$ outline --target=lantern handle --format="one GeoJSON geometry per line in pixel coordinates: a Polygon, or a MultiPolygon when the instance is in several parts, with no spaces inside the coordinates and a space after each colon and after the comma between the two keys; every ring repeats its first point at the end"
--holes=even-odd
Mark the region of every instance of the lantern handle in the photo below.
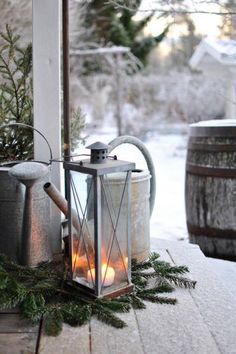
{"type": "Polygon", "coordinates": [[[50,159],[49,160],[49,164],[51,164],[53,159],[52,150],[50,145],[46,137],[37,129],[30,125],[23,123],[11,123],[7,124],[4,124],[0,126],[0,130],[3,129],[8,128],[13,126],[17,126],[25,128],[27,128],[31,129],[36,132],[43,138],[47,145],[49,150],[50,159]]]}
{"type": "Polygon", "coordinates": [[[155,201],[156,191],[156,178],[155,169],[152,158],[148,150],[144,144],[141,140],[135,137],[127,135],[123,135],[125,136],[120,136],[114,139],[108,144],[109,146],[109,153],[114,149],[120,145],[126,143],[131,144],[137,147],[143,155],[145,159],[148,169],[151,175],[150,186],[150,217],[151,217],[153,210],[155,201]]]}

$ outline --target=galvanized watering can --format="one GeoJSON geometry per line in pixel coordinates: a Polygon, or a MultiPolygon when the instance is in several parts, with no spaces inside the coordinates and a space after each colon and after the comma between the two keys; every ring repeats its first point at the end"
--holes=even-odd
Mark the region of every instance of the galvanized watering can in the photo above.
{"type": "Polygon", "coordinates": [[[14,126],[19,126],[23,128],[31,129],[42,136],[49,149],[50,159],[49,163],[33,161],[12,161],[0,164],[0,253],[4,253],[12,260],[25,265],[35,266],[41,262],[51,260],[51,254],[49,238],[50,222],[50,205],[48,197],[43,190],[43,186],[50,178],[50,168],[52,157],[52,150],[46,138],[41,132],[29,125],[18,123],[9,124],[1,126],[0,129],[8,129],[14,126]]]}
{"type": "MultiPolygon", "coordinates": [[[[120,145],[123,144],[131,144],[137,147],[144,156],[148,169],[146,170],[136,170],[132,172],[131,185],[132,183],[131,206],[131,227],[132,249],[132,258],[135,258],[139,261],[143,261],[148,258],[150,251],[150,219],[153,209],[155,201],[156,186],[155,169],[150,153],[142,142],[142,141],[135,137],[131,136],[121,136],[116,138],[109,143],[110,148],[109,151],[110,152],[120,145]]],[[[122,188],[124,177],[121,172],[115,176],[109,182],[112,186],[113,200],[120,202],[117,196],[121,195],[119,189],[122,188]]]]}
{"type": "MultiPolygon", "coordinates": [[[[148,169],[146,170],[136,170],[132,172],[131,183],[132,187],[131,202],[131,223],[132,253],[132,258],[135,258],[139,261],[143,261],[148,258],[150,251],[150,219],[153,209],[155,201],[156,184],[155,179],[155,168],[150,153],[142,142],[137,138],[130,136],[121,136],[109,142],[109,153],[121,144],[132,144],[138,148],[145,158],[148,169]]],[[[109,177],[108,181],[110,188],[112,203],[119,205],[120,201],[120,197],[124,184],[124,174],[119,172],[120,173],[114,173],[112,177],[109,177]]],[[[45,190],[67,218],[67,203],[60,194],[49,182],[45,186],[45,190]]],[[[68,237],[67,222],[64,222],[64,240],[67,248],[68,246],[68,237]]],[[[88,215],[94,209],[88,204],[87,211],[88,215]]],[[[89,190],[91,181],[89,177],[87,180],[87,190],[89,190]]],[[[74,221],[73,225],[76,229],[76,224],[74,221]]],[[[117,209],[115,204],[114,207],[117,209]]]]}

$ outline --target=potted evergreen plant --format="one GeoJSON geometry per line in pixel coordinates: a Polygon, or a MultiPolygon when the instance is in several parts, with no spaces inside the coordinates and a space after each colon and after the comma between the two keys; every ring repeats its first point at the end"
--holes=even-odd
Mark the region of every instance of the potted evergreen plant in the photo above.
{"type": "Polygon", "coordinates": [[[11,160],[26,160],[32,158],[33,154],[33,134],[31,130],[17,126],[6,128],[5,125],[12,123],[23,123],[33,126],[33,120],[32,75],[32,45],[28,44],[24,48],[19,45],[20,36],[14,34],[10,27],[6,24],[6,31],[0,34],[0,39],[2,43],[0,50],[0,138],[0,163],[11,160]]]}

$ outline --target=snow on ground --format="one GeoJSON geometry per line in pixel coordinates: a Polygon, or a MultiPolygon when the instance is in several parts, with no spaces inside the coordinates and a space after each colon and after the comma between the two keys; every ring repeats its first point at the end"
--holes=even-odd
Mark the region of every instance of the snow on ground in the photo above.
{"type": "Polygon", "coordinates": [[[155,168],[156,166],[157,189],[156,200],[151,222],[151,237],[157,237],[172,240],[180,240],[187,239],[187,234],[185,216],[184,193],[185,165],[187,137],[187,135],[171,134],[158,135],[156,134],[148,141],[146,145],[153,157],[155,168]]]}
{"type": "MultiPolygon", "coordinates": [[[[187,135],[182,133],[180,128],[177,133],[170,134],[169,128],[167,133],[150,133],[144,143],[152,156],[156,171],[156,180],[157,188],[155,204],[150,225],[150,236],[156,238],[161,238],[171,240],[183,240],[187,241],[187,232],[185,218],[184,191],[185,165],[187,139],[187,135]]],[[[132,145],[128,144],[124,144],[112,151],[119,157],[117,158],[135,162],[137,168],[146,169],[146,164],[144,158],[138,149],[132,145]]],[[[116,137],[116,130],[107,128],[96,134],[90,134],[86,145],[96,141],[101,141],[107,144],[116,137]]]]}

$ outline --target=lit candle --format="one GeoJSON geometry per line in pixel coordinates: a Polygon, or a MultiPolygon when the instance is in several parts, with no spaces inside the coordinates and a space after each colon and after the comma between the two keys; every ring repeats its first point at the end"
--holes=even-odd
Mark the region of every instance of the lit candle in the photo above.
{"type": "MultiPolygon", "coordinates": [[[[107,264],[103,264],[102,267],[102,282],[104,286],[108,286],[112,285],[114,281],[115,273],[114,269],[111,267],[107,267],[107,264]],[[104,279],[105,276],[105,281],[104,279]]],[[[93,268],[90,270],[88,270],[87,275],[87,281],[90,283],[92,283],[92,278],[95,283],[95,269],[93,268]]]]}
{"type": "Polygon", "coordinates": [[[72,266],[73,272],[80,273],[86,272],[86,267],[88,270],[88,261],[86,257],[87,256],[83,256],[79,257],[78,255],[74,254],[73,253],[72,262],[72,266]]]}

